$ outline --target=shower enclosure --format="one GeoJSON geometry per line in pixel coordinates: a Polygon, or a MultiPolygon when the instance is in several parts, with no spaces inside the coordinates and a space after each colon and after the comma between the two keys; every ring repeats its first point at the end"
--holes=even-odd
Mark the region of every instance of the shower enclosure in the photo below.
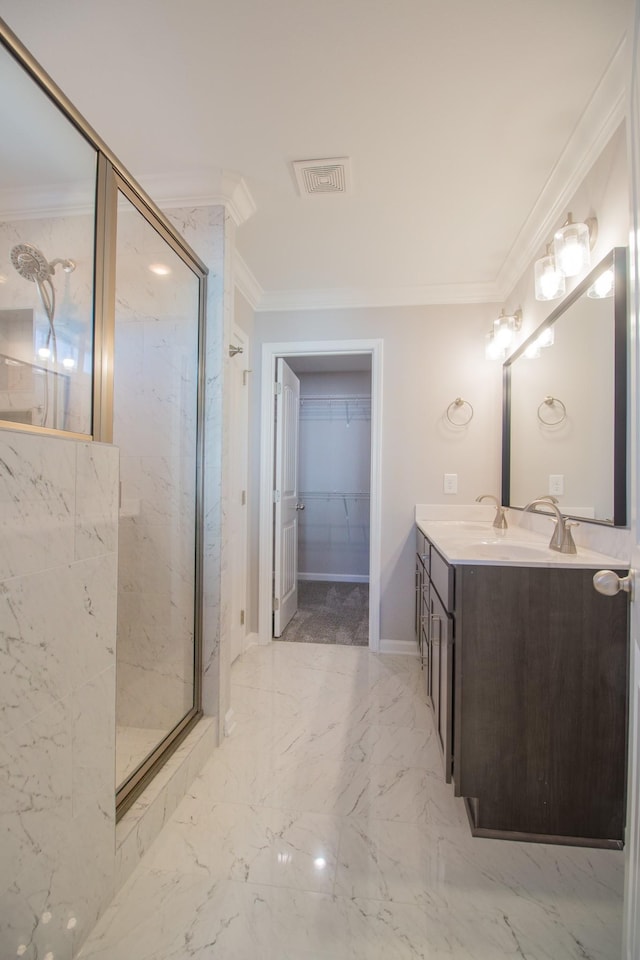
{"type": "Polygon", "coordinates": [[[116,797],[121,814],[201,715],[201,651],[202,410],[206,267],[126,173],[118,161],[0,21],[0,370],[0,429],[116,444],[120,451],[120,478],[116,674],[116,797]]]}
{"type": "Polygon", "coordinates": [[[195,639],[199,630],[194,587],[198,584],[199,366],[199,311],[200,281],[157,221],[141,208],[134,193],[120,181],[116,249],[116,293],[114,363],[113,441],[120,449],[121,501],[119,531],[118,595],[116,783],[119,797],[127,794],[166,742],[189,721],[199,697],[199,667],[195,639]]]}

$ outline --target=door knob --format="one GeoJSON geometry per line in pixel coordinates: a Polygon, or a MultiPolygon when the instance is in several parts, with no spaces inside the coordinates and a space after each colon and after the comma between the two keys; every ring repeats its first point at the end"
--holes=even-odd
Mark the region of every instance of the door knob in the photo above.
{"type": "Polygon", "coordinates": [[[621,577],[611,570],[601,570],[594,574],[593,583],[595,588],[598,592],[608,596],[613,596],[622,591],[631,593],[632,587],[632,575],[621,577]]]}
{"type": "Polygon", "coordinates": [[[295,507],[296,510],[299,511],[303,511],[305,508],[305,504],[303,503],[297,503],[295,507]]]}

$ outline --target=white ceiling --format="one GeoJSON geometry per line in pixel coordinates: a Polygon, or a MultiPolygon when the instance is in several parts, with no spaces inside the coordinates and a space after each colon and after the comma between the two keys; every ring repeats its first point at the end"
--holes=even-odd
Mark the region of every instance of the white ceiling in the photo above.
{"type": "Polygon", "coordinates": [[[48,0],[45,17],[40,4],[0,0],[1,16],[153,198],[215,195],[222,170],[244,179],[257,211],[237,230],[242,285],[259,308],[499,300],[546,238],[550,221],[567,213],[562,205],[575,178],[623,116],[624,59],[619,48],[628,17],[628,0],[322,0],[109,0],[48,0]],[[354,187],[350,195],[301,199],[296,190],[292,160],[350,157],[354,187]]]}

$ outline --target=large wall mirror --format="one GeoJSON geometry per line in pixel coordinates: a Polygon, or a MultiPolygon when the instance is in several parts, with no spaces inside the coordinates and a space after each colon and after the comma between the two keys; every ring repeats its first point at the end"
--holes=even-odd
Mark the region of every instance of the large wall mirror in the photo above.
{"type": "Polygon", "coordinates": [[[563,515],[623,527],[627,521],[626,410],[627,400],[627,248],[614,248],[504,364],[503,448],[502,481],[503,504],[520,509],[531,499],[550,494],[556,498],[563,515]]]}

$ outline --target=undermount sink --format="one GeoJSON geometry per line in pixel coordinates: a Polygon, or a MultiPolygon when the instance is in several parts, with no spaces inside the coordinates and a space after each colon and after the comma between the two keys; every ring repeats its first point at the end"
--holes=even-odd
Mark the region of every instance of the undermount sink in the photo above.
{"type": "Polygon", "coordinates": [[[539,546],[531,544],[524,544],[507,540],[485,540],[475,545],[474,551],[477,555],[488,559],[509,561],[528,560],[535,561],[546,560],[554,556],[547,546],[539,546]]]}
{"type": "Polygon", "coordinates": [[[465,531],[490,533],[493,529],[491,520],[481,521],[453,520],[455,521],[446,521],[446,525],[450,528],[460,528],[465,531]]]}

